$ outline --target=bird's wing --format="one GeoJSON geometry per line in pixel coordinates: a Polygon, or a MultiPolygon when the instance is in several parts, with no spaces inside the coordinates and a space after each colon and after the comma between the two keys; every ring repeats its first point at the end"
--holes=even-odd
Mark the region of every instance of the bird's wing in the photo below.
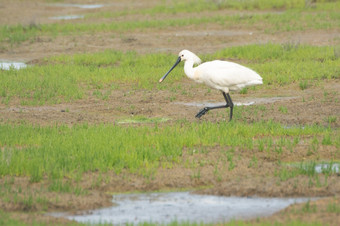
{"type": "Polygon", "coordinates": [[[221,61],[217,60],[215,61],[207,62],[196,67],[197,73],[201,74],[200,75],[200,79],[209,86],[218,89],[225,87],[232,89],[239,89],[251,85],[262,84],[262,78],[254,71],[249,68],[243,66],[236,63],[225,61],[221,61]]]}

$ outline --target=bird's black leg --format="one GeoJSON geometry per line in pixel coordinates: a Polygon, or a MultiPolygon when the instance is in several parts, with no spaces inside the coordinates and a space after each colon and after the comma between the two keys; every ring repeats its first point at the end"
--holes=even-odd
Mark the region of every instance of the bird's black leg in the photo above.
{"type": "Polygon", "coordinates": [[[230,108],[230,117],[229,121],[233,120],[232,119],[233,113],[233,107],[234,105],[230,96],[228,92],[226,95],[223,91],[223,96],[224,96],[227,102],[227,106],[228,104],[230,108]]]}
{"type": "Polygon", "coordinates": [[[230,97],[229,93],[222,92],[223,95],[226,101],[226,105],[216,106],[210,107],[206,107],[202,109],[197,113],[195,117],[198,118],[199,118],[204,115],[204,114],[210,110],[215,109],[222,108],[226,108],[230,107],[230,118],[229,122],[232,118],[233,109],[233,105],[234,105],[230,97]]]}

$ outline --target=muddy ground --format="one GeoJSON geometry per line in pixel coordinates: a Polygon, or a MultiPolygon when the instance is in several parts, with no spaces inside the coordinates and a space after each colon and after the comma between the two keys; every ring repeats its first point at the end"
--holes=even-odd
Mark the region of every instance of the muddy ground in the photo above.
{"type": "MultiPolygon", "coordinates": [[[[67,193],[57,194],[47,191],[48,182],[30,183],[28,178],[16,178],[12,181],[13,187],[21,187],[41,194],[48,202],[43,205],[36,204],[28,208],[25,203],[12,203],[0,199],[1,209],[11,212],[12,216],[29,223],[36,220],[65,224],[66,220],[44,216],[43,211],[74,211],[85,210],[111,205],[111,194],[118,192],[190,189],[205,194],[253,196],[306,196],[331,197],[313,202],[319,211],[301,213],[303,204],[293,206],[264,220],[281,222],[298,219],[307,222],[318,221],[335,225],[340,221],[339,213],[330,213],[325,210],[330,201],[339,204],[340,183],[339,175],[333,175],[327,178],[328,186],[310,186],[310,180],[305,177],[296,177],[282,182],[273,176],[279,159],[283,162],[296,162],[304,160],[321,160],[340,159],[339,152],[335,147],[321,146],[317,155],[308,153],[307,144],[298,144],[293,153],[269,156],[257,150],[246,151],[236,149],[235,154],[239,157],[233,170],[228,170],[228,164],[220,154],[225,147],[214,147],[203,153],[191,154],[197,150],[184,150],[183,162],[170,167],[161,167],[147,178],[123,172],[119,175],[109,172],[101,175],[99,181],[99,173],[89,173],[83,176],[79,184],[87,193],[79,196],[67,193]],[[193,169],[183,166],[187,160],[204,166],[193,169]],[[249,167],[253,156],[257,156],[257,167],[249,167]],[[216,175],[216,168],[221,173],[216,175]],[[200,172],[197,177],[196,169],[200,172]]],[[[4,43],[0,49],[0,59],[36,62],[45,57],[63,53],[70,54],[81,52],[95,52],[107,49],[132,50],[142,53],[155,52],[172,52],[176,56],[178,51],[185,48],[198,53],[209,53],[225,47],[255,43],[297,43],[315,45],[334,45],[340,42],[340,30],[318,31],[288,32],[269,34],[259,30],[248,30],[238,29],[237,25],[231,30],[225,31],[218,25],[208,25],[200,29],[189,27],[156,29],[145,32],[135,31],[118,34],[114,32],[99,33],[76,36],[41,37],[33,42],[29,41],[14,46],[4,43]]],[[[8,105],[0,104],[0,121],[15,123],[25,121],[33,124],[50,125],[57,123],[73,124],[80,123],[118,123],[122,119],[138,116],[169,118],[168,124],[178,119],[185,119],[189,121],[199,121],[194,116],[201,107],[184,105],[183,103],[222,102],[224,97],[217,91],[208,92],[203,86],[193,85],[187,79],[179,83],[185,89],[190,90],[190,95],[183,95],[179,92],[175,93],[168,90],[133,91],[128,87],[113,91],[107,100],[102,100],[92,96],[86,99],[49,106],[20,106],[20,100],[14,100],[8,105]]],[[[333,80],[313,85],[302,91],[296,83],[288,86],[249,90],[247,94],[231,93],[233,101],[242,103],[254,101],[256,105],[265,107],[266,111],[243,111],[237,120],[245,120],[250,123],[255,121],[272,119],[288,126],[296,125],[317,124],[338,128],[340,123],[340,108],[339,101],[340,80],[333,80]],[[286,112],[279,111],[280,107],[287,108],[286,112]],[[329,124],[329,117],[337,118],[329,124]]],[[[142,8],[154,5],[156,1],[125,1],[121,3],[103,2],[107,6],[97,9],[81,9],[74,7],[63,7],[37,0],[27,1],[8,1],[0,0],[0,24],[16,24],[69,23],[69,21],[56,21],[48,18],[52,16],[81,14],[97,11],[116,11],[128,8],[142,8]]],[[[208,113],[200,120],[218,123],[226,123],[228,112],[222,110],[208,113]]],[[[3,177],[0,181],[1,185],[12,179],[3,177]]],[[[225,10],[219,13],[237,13],[225,10]]],[[[325,178],[320,176],[319,181],[324,182],[325,178]]],[[[155,87],[157,84],[160,74],[155,80],[155,87]]],[[[85,1],[89,4],[99,1],[85,1]]],[[[120,19],[137,19],[132,17],[120,19]]],[[[195,15],[183,15],[189,17],[195,15]]]]}
{"type": "MultiPolygon", "coordinates": [[[[0,51],[0,59],[15,60],[22,60],[28,62],[48,56],[64,53],[69,54],[81,52],[93,52],[111,49],[127,51],[128,50],[136,51],[140,53],[159,52],[168,52],[176,54],[183,49],[188,49],[196,53],[210,53],[231,46],[266,43],[270,42],[275,43],[305,44],[318,45],[334,45],[340,43],[340,29],[330,29],[326,31],[307,30],[303,31],[285,32],[278,32],[274,34],[254,28],[249,30],[244,30],[237,24],[230,29],[226,30],[221,25],[215,24],[205,24],[201,26],[172,27],[159,29],[147,29],[147,31],[109,32],[99,32],[91,34],[50,37],[39,37],[32,42],[31,40],[17,46],[5,45],[1,46],[0,51]]],[[[10,1],[0,0],[0,25],[13,25],[20,24],[28,26],[32,25],[37,26],[48,23],[81,23],[81,19],[58,21],[50,17],[69,15],[82,15],[89,13],[104,11],[117,12],[127,9],[142,9],[151,7],[157,5],[157,1],[151,1],[147,0],[141,1],[128,0],[123,3],[112,3],[112,1],[68,1],[71,3],[105,4],[105,7],[96,9],[83,9],[75,7],[63,7],[59,5],[49,4],[41,0],[19,1],[18,0],[10,1]]],[[[116,22],[129,20],[130,21],[145,19],[152,16],[144,15],[131,16],[114,18],[116,22]]],[[[164,17],[179,18],[185,18],[198,17],[195,13],[181,13],[173,15],[162,15],[162,20],[164,17]]],[[[240,14],[240,11],[230,10],[221,10],[217,12],[213,12],[213,15],[240,14]]],[[[103,22],[113,22],[108,19],[87,18],[88,23],[103,22]]],[[[207,16],[212,14],[211,12],[203,12],[199,14],[207,16]]],[[[250,12],[244,11],[243,14],[254,14],[254,12],[250,12]]],[[[280,11],[271,11],[270,13],[280,13],[280,11]]],[[[256,14],[269,12],[256,12],[256,14]]]]}

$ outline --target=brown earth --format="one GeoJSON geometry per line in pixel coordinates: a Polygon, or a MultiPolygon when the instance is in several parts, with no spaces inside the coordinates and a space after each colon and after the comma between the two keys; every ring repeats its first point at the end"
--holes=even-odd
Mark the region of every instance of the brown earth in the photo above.
{"type": "MultiPolygon", "coordinates": [[[[334,146],[320,146],[317,153],[310,153],[307,144],[300,143],[293,152],[274,155],[256,150],[247,150],[235,149],[235,168],[231,169],[225,153],[231,148],[217,146],[204,151],[199,147],[193,150],[184,150],[182,162],[160,166],[157,172],[147,172],[147,177],[124,172],[118,175],[112,172],[102,173],[88,173],[77,183],[70,186],[78,186],[85,192],[78,194],[48,192],[49,182],[30,183],[28,178],[1,178],[0,183],[2,187],[10,186],[7,196],[21,188],[33,195],[33,199],[43,199],[43,202],[34,202],[33,206],[24,201],[25,194],[18,198],[18,202],[0,199],[1,209],[10,212],[13,218],[17,218],[29,223],[38,220],[44,222],[66,223],[66,220],[45,216],[42,211],[81,211],[111,205],[111,194],[119,192],[187,189],[206,194],[252,196],[304,196],[333,197],[310,202],[317,207],[316,211],[304,212],[305,204],[296,205],[262,220],[272,222],[285,222],[296,219],[305,222],[320,222],[335,225],[340,221],[339,213],[333,213],[326,210],[330,202],[339,205],[340,180],[338,175],[332,175],[327,178],[321,175],[312,179],[302,176],[282,181],[275,175],[278,161],[287,162],[296,162],[304,160],[325,160],[340,159],[339,152],[334,146]]],[[[314,45],[334,45],[340,42],[340,30],[289,32],[270,34],[260,30],[249,30],[239,29],[236,25],[233,30],[224,30],[218,25],[210,25],[199,28],[190,26],[182,28],[151,29],[146,32],[134,31],[121,34],[110,32],[72,36],[43,37],[14,46],[4,43],[0,49],[0,59],[21,60],[28,62],[40,61],[44,57],[63,53],[94,52],[107,49],[132,50],[142,53],[155,52],[171,52],[176,56],[179,50],[186,48],[198,53],[206,53],[230,46],[254,43],[298,43],[314,45]]],[[[34,106],[21,106],[19,100],[14,100],[8,105],[0,104],[0,122],[18,123],[24,121],[34,124],[49,125],[60,123],[71,125],[78,123],[119,123],[120,120],[137,116],[170,118],[167,124],[179,119],[197,121],[194,116],[201,106],[187,106],[182,103],[223,102],[223,97],[218,91],[209,92],[204,86],[194,85],[188,80],[183,80],[180,84],[187,94],[165,90],[130,90],[129,87],[112,91],[107,101],[91,96],[87,99],[54,105],[34,106]]],[[[233,102],[253,102],[262,108],[246,108],[235,116],[234,120],[244,120],[250,123],[255,121],[271,119],[289,126],[297,125],[316,124],[338,128],[340,112],[339,97],[340,83],[338,79],[313,85],[302,91],[297,84],[281,87],[263,88],[259,87],[244,94],[232,93],[233,102]],[[288,109],[283,113],[280,108],[288,109]]],[[[31,24],[56,23],[48,17],[53,16],[83,14],[96,11],[117,11],[128,8],[145,8],[154,5],[156,1],[124,1],[124,4],[101,1],[109,5],[100,9],[81,9],[73,7],[61,7],[38,0],[26,1],[9,1],[0,0],[0,24],[31,24]]],[[[201,120],[225,124],[229,114],[224,109],[207,113],[201,120]]],[[[131,18],[118,18],[118,20],[136,20],[132,15],[131,18]]],[[[73,178],[65,178],[63,182],[68,183],[73,178]]],[[[232,11],[223,11],[219,13],[237,13],[232,11]]],[[[99,1],[86,1],[86,3],[99,3],[99,1]]],[[[71,23],[69,20],[58,23],[71,23]]],[[[250,220],[250,225],[257,222],[250,220]]],[[[189,17],[195,15],[181,15],[189,17]]]]}
{"type": "MultiPolygon", "coordinates": [[[[68,54],[83,52],[93,52],[111,49],[127,51],[132,50],[140,53],[159,52],[170,52],[176,54],[183,49],[188,49],[196,53],[210,53],[226,47],[239,45],[269,43],[267,42],[278,43],[322,45],[334,45],[340,43],[340,29],[323,30],[322,32],[315,30],[310,30],[294,32],[278,32],[274,34],[255,27],[250,30],[245,30],[238,24],[234,27],[227,30],[220,25],[216,24],[207,24],[200,26],[173,27],[158,29],[151,29],[141,31],[137,30],[125,32],[117,32],[111,31],[88,34],[51,37],[39,37],[32,42],[31,40],[19,45],[14,46],[3,44],[0,48],[0,59],[15,60],[30,62],[44,57],[63,53],[68,54]]],[[[146,8],[155,5],[157,1],[138,1],[128,0],[123,3],[113,3],[110,1],[86,1],[87,4],[100,3],[106,4],[105,7],[97,9],[82,9],[75,7],[64,7],[47,3],[41,0],[21,1],[9,1],[0,0],[0,25],[12,24],[35,25],[50,23],[75,23],[82,22],[82,20],[71,20],[57,21],[49,18],[54,16],[75,15],[82,15],[89,12],[98,12],[102,11],[117,12],[126,9],[132,9],[136,10],[146,8]]],[[[152,16],[138,14],[134,16],[127,16],[117,17],[116,21],[136,20],[145,19],[152,16]]],[[[182,18],[198,17],[193,13],[185,14],[165,15],[161,17],[182,18]]],[[[235,14],[241,14],[237,11],[227,10],[219,10],[218,15],[235,14]]],[[[87,18],[88,23],[99,22],[107,22],[108,19],[103,19],[87,18]]],[[[79,3],[84,4],[84,1],[72,1],[72,3],[79,3]]],[[[199,14],[209,16],[209,12],[203,12],[199,14]]],[[[244,14],[254,14],[254,12],[241,12],[244,14]]],[[[270,13],[281,13],[278,11],[274,11],[270,13]]],[[[267,11],[255,13],[269,13],[267,11]]]]}

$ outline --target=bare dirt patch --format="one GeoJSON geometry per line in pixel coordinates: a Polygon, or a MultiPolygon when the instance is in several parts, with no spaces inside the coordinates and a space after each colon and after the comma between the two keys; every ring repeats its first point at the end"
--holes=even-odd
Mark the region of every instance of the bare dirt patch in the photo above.
{"type": "MultiPolygon", "coordinates": [[[[87,123],[116,123],[123,119],[132,118],[139,115],[151,118],[157,117],[168,118],[172,120],[185,119],[191,121],[196,121],[195,114],[203,107],[194,105],[188,106],[182,103],[203,103],[207,102],[214,103],[223,102],[223,96],[217,91],[208,92],[208,89],[202,86],[191,87],[191,82],[186,80],[181,83],[182,89],[187,90],[187,94],[176,93],[166,90],[161,91],[157,90],[121,90],[113,91],[106,101],[92,96],[86,99],[56,105],[32,106],[21,106],[19,102],[14,100],[8,105],[0,104],[0,121],[20,122],[24,121],[44,125],[48,124],[52,125],[60,123],[66,124],[87,123]]],[[[328,126],[330,116],[336,119],[329,124],[333,127],[339,127],[339,117],[340,107],[337,103],[340,97],[339,91],[340,85],[338,79],[330,82],[320,84],[305,90],[298,89],[298,85],[282,87],[274,90],[259,89],[255,91],[250,91],[246,94],[231,93],[231,96],[234,102],[247,103],[255,101],[255,106],[263,105],[265,110],[258,110],[249,105],[249,111],[242,111],[241,118],[250,122],[270,119],[280,122],[289,126],[310,124],[318,124],[328,126]],[[287,110],[279,110],[283,108],[287,110]]],[[[220,122],[225,121],[228,117],[229,111],[223,110],[216,110],[208,113],[201,120],[220,122]]]]}
{"type": "MultiPolygon", "coordinates": [[[[303,159],[324,159],[339,158],[339,152],[333,147],[319,149],[318,154],[308,154],[306,150],[299,154],[291,153],[290,157],[279,154],[266,156],[266,154],[258,150],[234,149],[233,168],[224,153],[231,150],[231,148],[217,146],[204,150],[200,147],[192,150],[184,150],[181,162],[161,165],[157,170],[145,175],[140,175],[123,172],[117,175],[113,172],[96,172],[84,174],[78,182],[72,182],[72,178],[65,178],[61,181],[64,185],[69,183],[70,187],[78,187],[83,190],[79,194],[54,192],[50,190],[51,182],[45,182],[31,183],[28,178],[10,177],[2,178],[0,186],[9,188],[6,196],[9,200],[1,199],[0,204],[2,210],[13,212],[14,216],[20,215],[23,220],[29,223],[33,219],[38,219],[42,221],[51,220],[57,223],[61,220],[36,213],[41,211],[58,212],[68,211],[74,213],[112,205],[111,200],[112,194],[121,192],[175,190],[183,189],[188,190],[196,190],[201,194],[206,194],[230,196],[294,197],[337,197],[340,191],[339,174],[334,174],[327,177],[323,175],[311,178],[300,176],[284,180],[278,176],[274,176],[278,166],[278,160],[287,161],[299,161],[303,159]],[[33,200],[43,200],[33,202],[31,206],[26,200],[31,194],[33,200]],[[18,214],[24,212],[32,212],[30,214],[18,214]],[[253,160],[255,155],[257,159],[255,164],[253,160]],[[17,192],[22,187],[22,192],[17,192]]],[[[330,211],[324,210],[323,204],[316,201],[317,211],[313,212],[315,218],[321,214],[325,215],[322,222],[334,223],[339,216],[330,211]]],[[[285,211],[284,213],[293,219],[307,219],[298,217],[301,213],[301,204],[296,207],[298,211],[285,211]]],[[[267,219],[274,221],[284,221],[284,216],[279,214],[267,219]]],[[[297,150],[303,149],[303,144],[297,146],[297,150]]]]}
{"type": "MultiPolygon", "coordinates": [[[[338,211],[335,211],[335,207],[339,207],[340,199],[331,197],[332,198],[325,198],[314,201],[304,204],[299,204],[291,206],[280,212],[263,220],[270,222],[274,221],[278,223],[283,223],[289,221],[297,221],[309,223],[313,223],[318,222],[322,224],[322,222],[326,222],[330,225],[337,225],[340,220],[338,211]]],[[[255,221],[252,222],[255,223],[255,221]]]]}
{"type": "Polygon", "coordinates": [[[146,32],[135,31],[119,33],[115,32],[111,32],[91,34],[83,34],[80,36],[58,36],[53,38],[49,37],[39,37],[35,42],[27,41],[17,46],[13,46],[5,45],[4,50],[0,51],[0,59],[17,60],[22,60],[26,62],[30,62],[45,57],[62,54],[67,54],[104,51],[109,49],[125,51],[135,51],[139,53],[162,52],[170,52],[176,54],[183,49],[188,49],[197,53],[211,53],[227,47],[234,46],[252,44],[279,43],[307,44],[316,45],[332,45],[338,43],[340,39],[340,31],[334,30],[330,30],[325,33],[317,31],[291,32],[286,32],[273,35],[256,30],[246,30],[240,29],[226,30],[217,25],[200,28],[195,27],[169,28],[162,29],[155,31],[151,29],[146,32]]]}
{"type": "MultiPolygon", "coordinates": [[[[255,28],[248,30],[241,28],[236,25],[231,29],[226,29],[222,26],[217,24],[206,24],[201,26],[191,26],[150,29],[141,31],[137,30],[122,32],[107,31],[89,34],[59,35],[55,37],[47,37],[41,36],[18,45],[2,44],[0,51],[0,59],[15,60],[19,60],[29,62],[53,55],[103,51],[109,49],[128,51],[135,51],[140,53],[161,52],[169,52],[177,54],[181,49],[188,49],[196,53],[210,53],[227,47],[240,45],[253,44],[261,44],[270,42],[277,43],[285,43],[319,45],[334,45],[340,43],[340,31],[337,29],[332,29],[320,32],[316,30],[310,30],[294,32],[278,32],[274,34],[255,28]]],[[[68,15],[80,15],[88,13],[101,12],[118,12],[129,8],[135,10],[147,8],[158,4],[154,2],[148,1],[137,3],[133,1],[124,1],[124,4],[116,4],[106,1],[74,1],[71,3],[92,4],[103,4],[106,6],[98,9],[83,9],[75,7],[62,7],[58,5],[39,0],[35,0],[31,2],[13,1],[9,2],[5,1],[0,1],[0,10],[2,17],[0,20],[0,24],[6,25],[11,24],[21,24],[26,26],[50,23],[78,23],[81,19],[58,21],[50,19],[50,17],[68,15]]],[[[124,20],[140,20],[140,17],[148,17],[148,15],[137,15],[137,18],[122,17],[114,19],[118,22],[124,20]]],[[[165,15],[174,19],[184,16],[188,18],[195,17],[195,14],[165,15]]],[[[94,21],[101,22],[108,20],[104,18],[99,21],[95,18],[83,19],[90,23],[94,21]]],[[[222,11],[219,13],[222,15],[240,13],[233,11],[222,11]]],[[[215,12],[202,12],[202,14],[208,17],[212,14],[215,16],[215,12]]],[[[243,14],[251,14],[255,12],[244,11],[243,14]]],[[[256,14],[268,13],[268,11],[262,12],[260,11],[256,14]]],[[[271,13],[280,13],[274,11],[271,13]]]]}
{"type": "MultiPolygon", "coordinates": [[[[307,148],[302,144],[291,154],[269,156],[257,150],[235,150],[235,155],[240,157],[234,161],[237,167],[231,170],[224,154],[220,154],[230,148],[214,147],[201,154],[200,149],[184,151],[182,162],[177,164],[160,166],[157,172],[150,172],[149,177],[123,172],[118,175],[113,172],[102,173],[98,172],[85,174],[78,183],[72,182],[71,186],[78,186],[84,191],[77,194],[51,192],[47,182],[31,183],[28,178],[10,177],[0,179],[2,187],[8,186],[14,193],[8,194],[13,200],[0,200],[1,209],[12,212],[12,217],[20,219],[28,223],[37,220],[44,222],[65,223],[66,221],[46,216],[40,211],[73,211],[86,210],[111,205],[111,194],[117,192],[191,189],[201,189],[200,193],[220,195],[263,196],[336,196],[336,198],[324,199],[313,202],[318,210],[300,214],[304,204],[297,205],[266,219],[270,222],[284,222],[288,219],[297,219],[307,222],[319,221],[333,225],[340,221],[339,214],[327,210],[328,204],[334,202],[339,203],[338,195],[340,191],[339,176],[334,174],[327,178],[327,184],[323,184],[326,179],[320,175],[321,186],[316,186],[317,181],[302,176],[282,181],[275,175],[277,161],[296,162],[304,160],[340,159],[339,152],[335,147],[322,148],[317,156],[306,152],[307,148]],[[32,207],[26,199],[30,194],[40,194],[32,199],[40,198],[42,202],[36,202],[32,207]],[[18,201],[13,203],[15,191],[20,188],[28,192],[19,194],[18,201]],[[253,155],[257,158],[256,166],[253,162],[253,155]]],[[[198,53],[209,53],[230,46],[257,43],[295,43],[317,45],[333,45],[340,41],[340,30],[288,32],[269,34],[263,31],[238,29],[236,24],[234,30],[224,30],[220,25],[202,26],[190,26],[178,28],[151,29],[146,32],[136,31],[122,33],[110,32],[72,36],[43,37],[14,46],[5,43],[0,50],[0,59],[31,61],[39,61],[44,57],[61,54],[72,54],[82,52],[94,52],[112,49],[125,51],[132,50],[140,53],[159,52],[170,52],[176,54],[180,50],[186,48],[198,53]]],[[[20,123],[24,121],[28,123],[43,125],[88,123],[92,124],[105,123],[116,124],[120,120],[137,116],[170,118],[169,123],[181,119],[192,121],[198,121],[194,116],[200,108],[196,106],[185,106],[178,103],[223,102],[223,96],[217,91],[208,92],[206,88],[198,85],[193,86],[186,78],[179,83],[189,94],[174,93],[167,90],[160,91],[156,89],[133,91],[127,88],[113,91],[106,101],[91,95],[86,99],[53,105],[35,106],[22,106],[19,100],[12,100],[9,105],[0,104],[0,122],[20,123]]],[[[339,96],[340,84],[339,80],[318,83],[302,91],[296,84],[268,89],[249,90],[247,94],[231,93],[234,102],[246,102],[258,98],[289,97],[272,102],[263,102],[258,105],[261,109],[250,106],[235,116],[234,120],[244,120],[250,123],[257,121],[271,119],[289,126],[312,124],[317,124],[338,128],[340,123],[340,113],[339,96]]],[[[109,9],[81,9],[74,7],[63,7],[47,4],[46,1],[0,1],[1,25],[24,24],[22,25],[56,23],[48,17],[54,16],[80,14],[109,9]]],[[[118,11],[127,7],[145,8],[155,5],[156,1],[144,1],[140,3],[124,1],[124,4],[111,4],[111,1],[85,1],[89,4],[106,3],[111,11],[118,11]]],[[[229,112],[224,110],[208,112],[201,120],[219,123],[226,123],[229,112]]],[[[61,182],[68,183],[70,179],[66,178],[61,182]]],[[[156,87],[159,78],[154,79],[156,87]]]]}

